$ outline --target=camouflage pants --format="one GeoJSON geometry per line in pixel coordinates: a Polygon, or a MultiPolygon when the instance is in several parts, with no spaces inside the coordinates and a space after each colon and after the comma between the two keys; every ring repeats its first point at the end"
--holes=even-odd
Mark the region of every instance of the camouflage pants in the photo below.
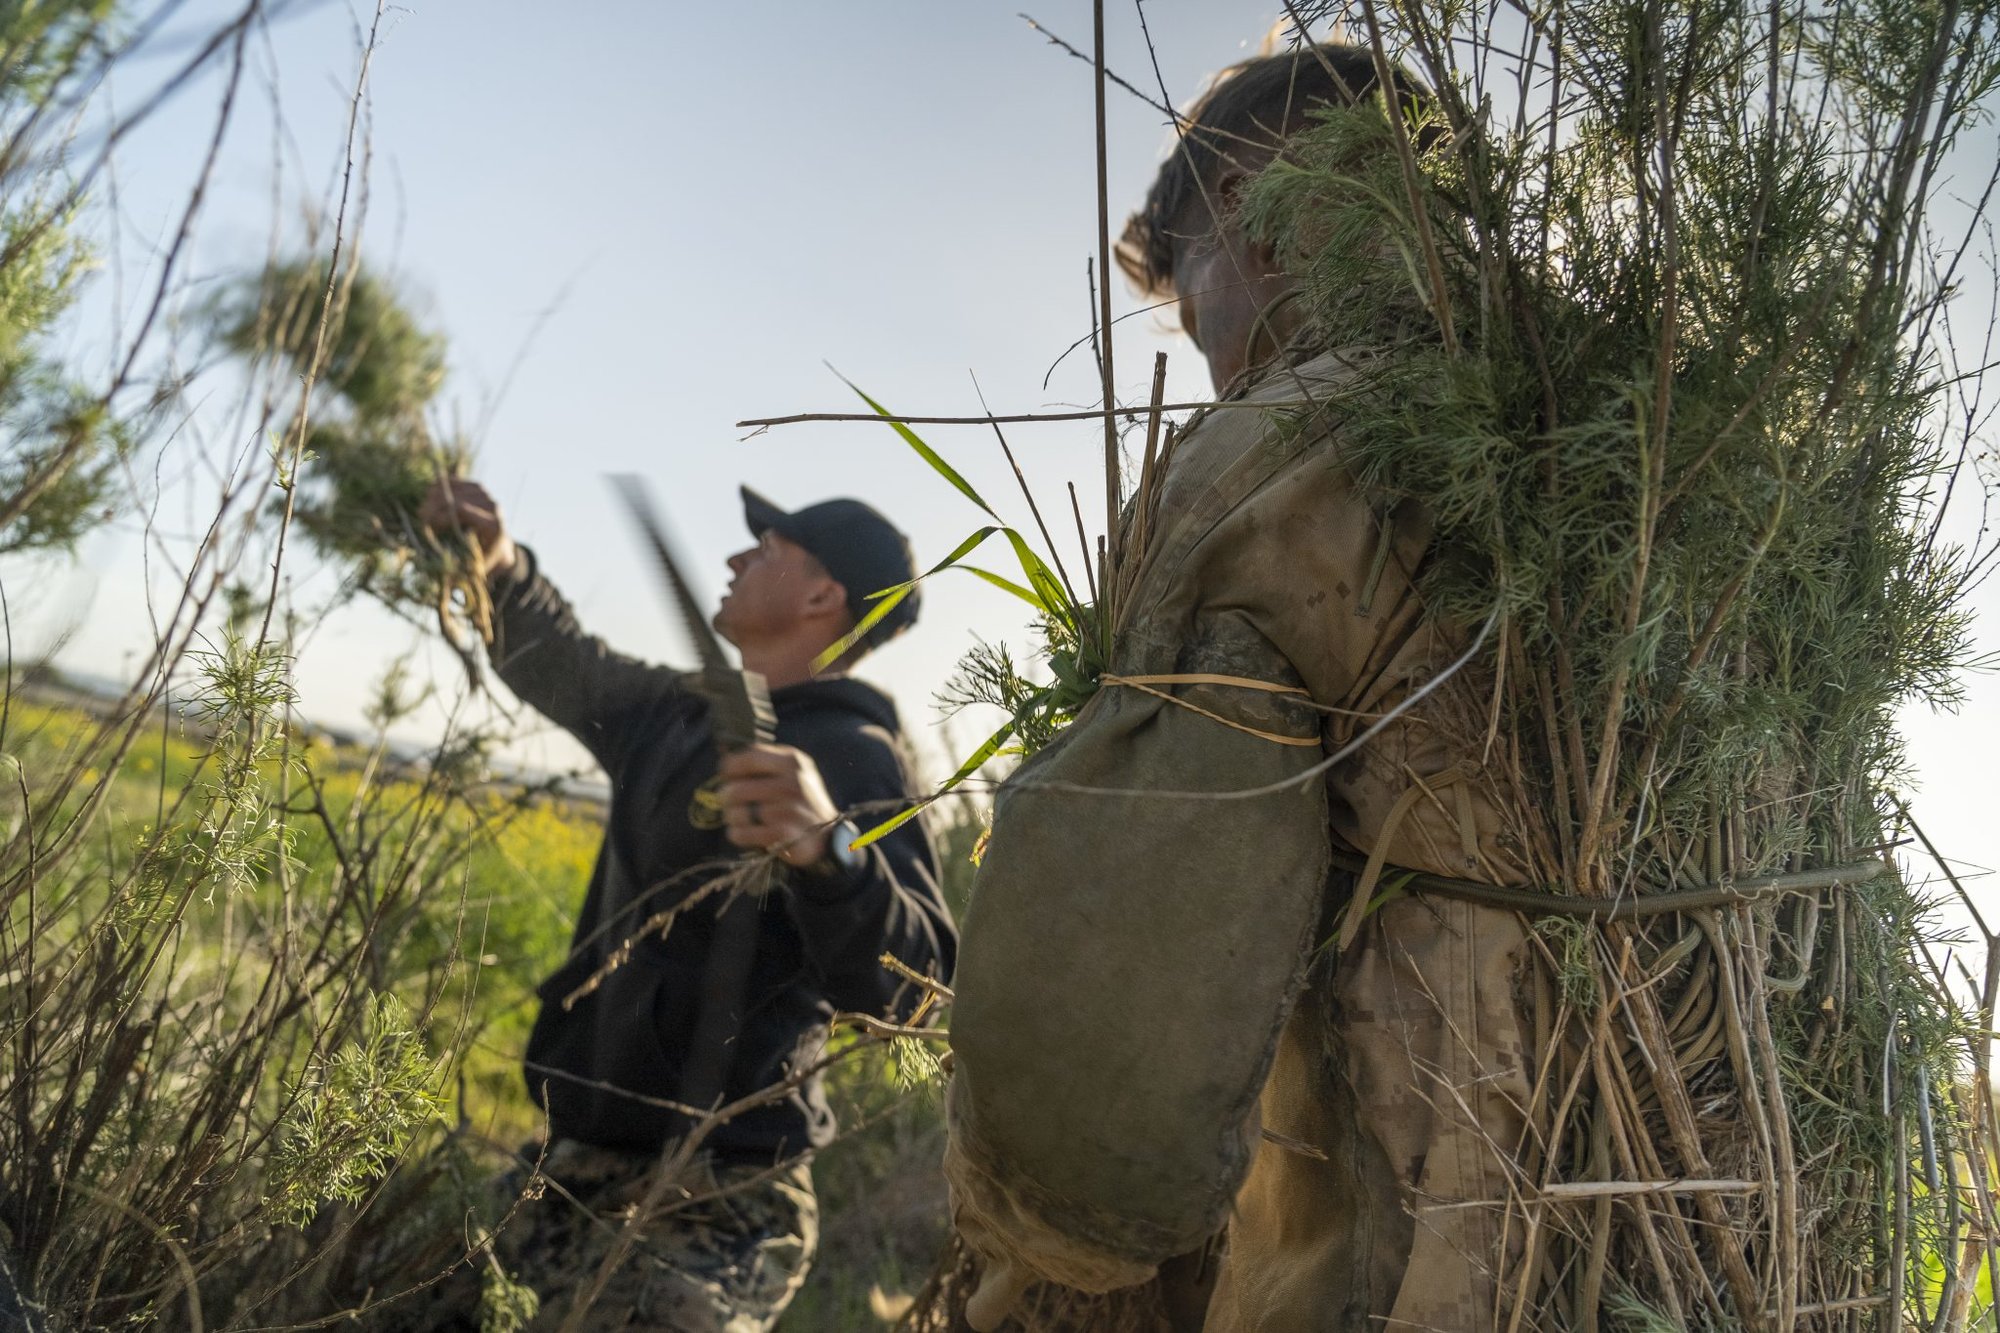
{"type": "MultiPolygon", "coordinates": [[[[660,1333],[763,1333],[772,1327],[803,1283],[818,1241],[818,1209],[808,1168],[800,1164],[775,1168],[700,1165],[683,1184],[660,1193],[653,1220],[638,1223],[629,1251],[598,1297],[582,1326],[591,1329],[656,1330],[660,1333]]],[[[559,1139],[543,1160],[541,1194],[524,1200],[496,1239],[495,1257],[512,1281],[535,1291],[539,1311],[526,1326],[529,1330],[556,1330],[588,1293],[631,1216],[647,1196],[658,1154],[620,1152],[559,1139]]]]}

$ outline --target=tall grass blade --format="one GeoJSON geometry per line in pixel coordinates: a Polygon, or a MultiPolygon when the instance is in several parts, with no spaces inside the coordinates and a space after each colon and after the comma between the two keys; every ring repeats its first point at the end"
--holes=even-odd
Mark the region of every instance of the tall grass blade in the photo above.
{"type": "Polygon", "coordinates": [[[833,372],[874,411],[884,419],[930,466],[983,511],[997,520],[999,516],[967,480],[903,422],[895,419],[888,409],[836,370],[833,372]]]}
{"type": "Polygon", "coordinates": [[[987,762],[1004,751],[1015,729],[1016,723],[1011,719],[994,733],[964,761],[958,769],[933,794],[881,824],[864,832],[851,845],[856,848],[866,847],[893,832],[974,774],[987,762]]]}
{"type": "Polygon", "coordinates": [[[868,597],[876,603],[853,628],[815,658],[813,664],[814,672],[823,671],[857,644],[898,605],[920,583],[932,575],[952,567],[996,532],[1009,530],[990,525],[981,528],[963,540],[947,556],[909,582],[870,593],[868,597]]]}

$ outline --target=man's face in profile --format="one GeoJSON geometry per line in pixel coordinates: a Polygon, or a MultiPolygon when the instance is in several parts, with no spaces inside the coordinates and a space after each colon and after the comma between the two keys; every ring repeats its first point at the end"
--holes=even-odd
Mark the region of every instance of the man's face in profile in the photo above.
{"type": "Polygon", "coordinates": [[[794,630],[812,607],[827,596],[829,588],[844,601],[844,595],[814,556],[799,545],[768,529],[754,546],[732,555],[727,562],[733,575],[712,621],[717,633],[740,648],[746,643],[781,637],[794,630]]]}

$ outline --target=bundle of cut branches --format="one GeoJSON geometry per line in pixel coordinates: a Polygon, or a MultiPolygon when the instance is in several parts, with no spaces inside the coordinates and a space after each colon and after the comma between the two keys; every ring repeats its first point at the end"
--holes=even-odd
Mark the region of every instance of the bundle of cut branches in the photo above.
{"type": "Polygon", "coordinates": [[[276,262],[238,287],[213,313],[221,345],[246,360],[284,366],[303,384],[281,449],[303,434],[297,473],[281,470],[287,491],[276,506],[347,579],[351,588],[368,593],[399,614],[434,613],[441,630],[476,681],[476,660],[462,627],[465,622],[486,641],[491,639],[490,601],[467,535],[434,534],[416,518],[424,494],[438,478],[463,474],[470,454],[464,440],[437,438],[427,421],[445,376],[445,340],[422,327],[390,282],[354,261],[336,268],[318,257],[276,262]]]}
{"type": "MultiPolygon", "coordinates": [[[[1247,193],[1244,222],[1288,257],[1324,346],[1395,340],[1372,389],[1340,404],[1343,457],[1381,507],[1420,503],[1437,521],[1424,595],[1437,616],[1495,626],[1490,708],[1461,739],[1509,775],[1516,838],[1547,895],[1622,900],[1754,883],[1878,859],[1904,830],[1893,793],[1904,776],[1894,712],[1913,698],[1950,705],[1969,648],[1963,600],[1982,558],[1939,541],[1940,505],[1979,451],[1980,415],[1956,397],[1946,304],[1973,267],[1963,239],[1994,187],[1990,160],[1951,187],[1978,201],[1955,220],[1937,213],[1960,137],[1990,114],[2000,66],[2000,6],[1894,0],[1512,5],[1359,0],[1310,7],[1431,84],[1433,102],[1327,111],[1247,193]]],[[[1886,866],[1883,873],[1637,917],[1538,916],[1536,1087],[1510,1261],[1511,1328],[1833,1328],[1960,1327],[1990,1252],[1992,1164],[1954,1099],[1974,1026],[1924,961],[1925,902],[1886,866]]]]}

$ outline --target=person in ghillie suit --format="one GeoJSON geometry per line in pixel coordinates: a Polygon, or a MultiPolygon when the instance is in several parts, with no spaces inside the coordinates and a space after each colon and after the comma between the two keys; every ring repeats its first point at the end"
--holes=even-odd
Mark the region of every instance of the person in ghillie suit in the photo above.
{"type": "MultiPolygon", "coordinates": [[[[1203,98],[1120,246],[1127,272],[1148,297],[1177,300],[1181,327],[1204,355],[1220,400],[1182,432],[1171,453],[1110,674],[1073,726],[1002,786],[957,970],[947,1161],[956,1227],[985,1272],[965,1311],[976,1328],[997,1328],[1031,1281],[1104,1292],[1150,1280],[1159,1265],[1228,1233],[1203,1327],[1209,1330],[1473,1330],[1493,1325],[1510,1237],[1504,1223],[1530,1092],[1518,983],[1528,939],[1516,913],[1444,897],[1387,894],[1397,868],[1497,886],[1527,882],[1498,782],[1462,736],[1488,696],[1466,652],[1479,631],[1433,619],[1416,591],[1430,524],[1413,504],[1377,513],[1341,462],[1339,401],[1365,388],[1400,336],[1390,310],[1379,342],[1331,349],[1314,340],[1277,253],[1244,230],[1237,195],[1319,108],[1375,99],[1379,72],[1368,51],[1330,44],[1244,62],[1203,98]],[[1325,763],[1402,705],[1413,704],[1338,763],[1325,763]]],[[[1400,70],[1391,103],[1424,95],[1400,70]]]]}

